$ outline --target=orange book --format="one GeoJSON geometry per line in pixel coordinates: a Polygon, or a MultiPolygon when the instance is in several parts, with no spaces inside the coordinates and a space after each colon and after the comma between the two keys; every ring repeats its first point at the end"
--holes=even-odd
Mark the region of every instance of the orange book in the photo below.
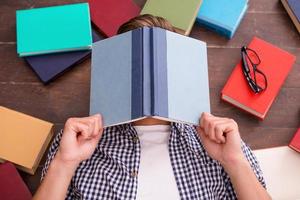
{"type": "Polygon", "coordinates": [[[25,114],[8,109],[4,107],[0,106],[0,125],[1,129],[0,134],[0,161],[9,161],[15,164],[17,168],[30,174],[34,174],[45,151],[53,135],[53,124],[30,116],[25,114]]]}
{"type": "Polygon", "coordinates": [[[256,37],[255,36],[248,46],[256,52],[260,58],[261,62],[258,67],[266,75],[268,82],[268,86],[266,90],[260,93],[256,94],[251,90],[244,76],[242,69],[242,61],[240,61],[234,69],[223,89],[221,93],[221,99],[239,108],[248,112],[261,119],[264,119],[273,102],[286,78],[292,67],[296,59],[295,56],[263,40],[256,37]]]}

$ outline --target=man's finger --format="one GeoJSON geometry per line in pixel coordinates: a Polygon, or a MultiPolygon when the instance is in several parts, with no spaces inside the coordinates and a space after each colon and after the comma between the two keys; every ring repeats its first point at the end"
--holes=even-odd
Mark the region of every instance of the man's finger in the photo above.
{"type": "Polygon", "coordinates": [[[222,124],[217,124],[215,128],[215,133],[216,139],[222,143],[225,143],[226,141],[226,139],[224,135],[223,128],[222,124]]]}
{"type": "Polygon", "coordinates": [[[100,114],[97,114],[93,116],[93,118],[95,121],[95,125],[93,133],[93,136],[97,136],[102,133],[103,130],[101,129],[103,129],[102,124],[102,118],[100,114]]]}
{"type": "Polygon", "coordinates": [[[85,123],[80,122],[82,121],[78,121],[76,122],[72,125],[72,129],[77,133],[77,136],[81,136],[85,139],[89,139],[92,135],[90,129],[90,127],[85,123]]]}

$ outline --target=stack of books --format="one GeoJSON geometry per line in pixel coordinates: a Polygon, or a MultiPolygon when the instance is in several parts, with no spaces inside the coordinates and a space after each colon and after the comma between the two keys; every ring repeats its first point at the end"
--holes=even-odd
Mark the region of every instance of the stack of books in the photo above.
{"type": "Polygon", "coordinates": [[[18,10],[16,14],[17,40],[17,52],[20,57],[24,57],[25,60],[38,76],[42,82],[46,84],[53,80],[65,71],[69,69],[89,56],[92,45],[92,41],[97,41],[103,39],[91,30],[89,4],[85,3],[39,8],[24,10],[18,10]]]}

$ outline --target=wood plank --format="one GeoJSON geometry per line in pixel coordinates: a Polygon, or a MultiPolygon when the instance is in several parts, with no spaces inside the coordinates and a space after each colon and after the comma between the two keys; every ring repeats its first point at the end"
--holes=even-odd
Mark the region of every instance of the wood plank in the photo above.
{"type": "Polygon", "coordinates": [[[27,1],[21,0],[23,1],[21,1],[1,0],[0,7],[1,12],[0,16],[0,25],[1,23],[0,30],[0,42],[15,42],[16,40],[16,33],[15,31],[16,27],[15,23],[16,19],[16,10],[21,9],[25,9],[30,8],[30,3],[27,1]]]}
{"type": "Polygon", "coordinates": [[[281,4],[279,0],[250,0],[248,5],[249,5],[247,12],[252,13],[285,13],[281,4]]]}

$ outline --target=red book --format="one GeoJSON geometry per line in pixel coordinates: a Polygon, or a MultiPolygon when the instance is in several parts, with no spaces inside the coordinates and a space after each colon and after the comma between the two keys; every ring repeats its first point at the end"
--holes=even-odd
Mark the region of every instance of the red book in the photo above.
{"type": "Polygon", "coordinates": [[[131,0],[88,0],[89,5],[90,9],[91,17],[93,24],[98,27],[99,31],[101,31],[105,36],[110,37],[116,35],[119,27],[130,19],[137,16],[140,12],[140,8],[131,0]]]}
{"type": "Polygon", "coordinates": [[[18,172],[13,164],[8,162],[4,162],[6,163],[0,164],[0,199],[7,200],[31,200],[32,196],[30,192],[20,176],[18,172]]]}
{"type": "Polygon", "coordinates": [[[267,89],[257,94],[254,93],[249,86],[244,76],[242,69],[242,61],[240,61],[234,69],[223,89],[221,93],[221,98],[225,101],[239,108],[248,112],[261,119],[264,119],[268,111],[279,91],[286,78],[292,67],[296,59],[295,56],[275,46],[256,37],[254,37],[248,47],[256,51],[261,61],[258,67],[267,77],[268,85],[267,89]]]}
{"type": "Polygon", "coordinates": [[[290,147],[296,151],[300,153],[300,128],[298,128],[298,129],[294,136],[289,144],[289,148],[290,147]]]}

